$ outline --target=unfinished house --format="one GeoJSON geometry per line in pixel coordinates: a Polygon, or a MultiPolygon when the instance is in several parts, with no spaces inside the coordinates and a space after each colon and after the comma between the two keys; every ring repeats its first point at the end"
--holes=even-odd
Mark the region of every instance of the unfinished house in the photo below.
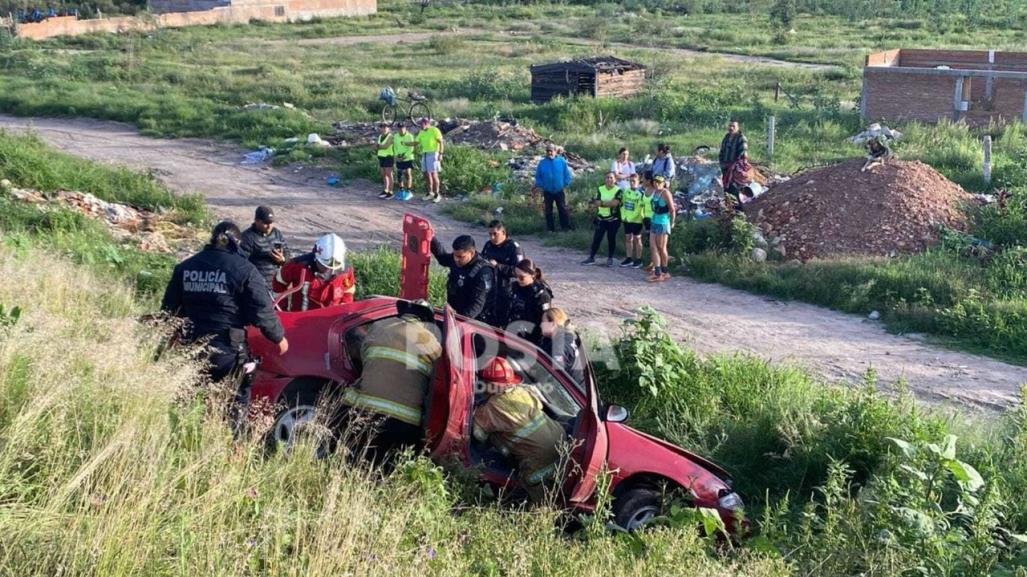
{"type": "Polygon", "coordinates": [[[579,94],[595,96],[625,96],[635,94],[643,88],[645,80],[645,65],[609,56],[600,56],[531,66],[531,98],[534,103],[544,103],[557,96],[569,96],[579,94]]]}
{"type": "Polygon", "coordinates": [[[1019,52],[898,49],[868,55],[864,70],[861,109],[862,116],[869,120],[911,120],[934,122],[944,118],[976,125],[1020,119],[1027,121],[1027,53],[1019,52]]]}

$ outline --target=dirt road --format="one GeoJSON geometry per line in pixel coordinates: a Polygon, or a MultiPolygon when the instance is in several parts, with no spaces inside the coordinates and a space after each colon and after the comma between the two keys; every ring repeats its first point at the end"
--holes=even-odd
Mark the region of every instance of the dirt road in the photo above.
{"type": "MultiPolygon", "coordinates": [[[[604,43],[596,40],[556,36],[569,45],[594,47],[603,46],[614,48],[644,50],[654,50],[687,58],[706,57],[710,56],[722,58],[739,63],[802,69],[814,71],[831,70],[839,68],[835,65],[794,61],[735,53],[669,47],[650,46],[613,42],[604,43]]],[[[493,33],[488,30],[469,28],[432,32],[413,32],[382,34],[339,36],[313,38],[278,40],[267,41],[271,44],[286,44],[304,46],[333,45],[342,45],[346,46],[364,43],[385,43],[390,44],[423,42],[434,36],[468,36],[493,33]]],[[[511,36],[524,36],[522,32],[505,31],[496,33],[511,36]]]]}
{"type": "MultiPolygon", "coordinates": [[[[783,302],[685,278],[654,285],[642,282],[639,271],[578,266],[583,254],[542,246],[540,242],[521,239],[527,253],[544,269],[553,286],[559,305],[569,310],[577,325],[602,334],[615,334],[621,321],[640,305],[652,305],[664,315],[673,334],[702,353],[744,351],[770,360],[790,362],[810,368],[828,379],[855,382],[872,366],[885,384],[904,377],[919,397],[931,400],[951,399],[960,403],[984,407],[1007,406],[1017,400],[1019,383],[1027,382],[1027,368],[932,346],[912,337],[891,335],[879,323],[801,303],[783,302]]],[[[323,231],[338,231],[355,249],[385,244],[398,245],[401,216],[406,210],[430,217],[446,242],[470,226],[442,216],[437,206],[419,202],[379,201],[373,196],[377,189],[365,181],[334,189],[325,185],[323,171],[239,165],[243,151],[231,145],[196,139],[164,140],[141,136],[133,127],[117,123],[74,119],[28,119],[0,116],[0,128],[17,131],[30,128],[58,148],[86,158],[154,170],[173,190],[203,193],[216,214],[249,223],[255,206],[264,202],[275,206],[282,229],[302,248],[323,231]]],[[[484,240],[484,230],[472,230],[475,237],[484,240]]]]}

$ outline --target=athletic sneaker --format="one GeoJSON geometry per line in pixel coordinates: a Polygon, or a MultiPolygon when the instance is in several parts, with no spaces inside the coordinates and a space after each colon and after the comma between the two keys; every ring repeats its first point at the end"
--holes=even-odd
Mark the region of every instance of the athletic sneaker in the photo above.
{"type": "Polygon", "coordinates": [[[383,190],[378,196],[378,198],[383,199],[387,199],[392,197],[393,195],[391,192],[383,190]]]}
{"type": "Polygon", "coordinates": [[[652,272],[654,268],[654,264],[651,263],[647,265],[642,269],[646,272],[652,272]]]}
{"type": "Polygon", "coordinates": [[[432,201],[434,196],[431,192],[428,192],[423,198],[424,201],[432,201]]]}
{"type": "Polygon", "coordinates": [[[438,203],[442,200],[442,198],[441,194],[435,194],[432,200],[432,202],[437,204],[438,203]]]}
{"type": "Polygon", "coordinates": [[[606,264],[607,267],[613,267],[615,262],[614,258],[611,257],[607,259],[606,264]]]}
{"type": "Polygon", "coordinates": [[[661,275],[651,274],[646,277],[646,282],[657,282],[661,279],[661,275]]]}
{"type": "Polygon", "coordinates": [[[640,269],[643,267],[642,260],[640,259],[635,261],[634,261],[632,265],[631,266],[636,269],[640,269]]]}
{"type": "Polygon", "coordinates": [[[594,257],[590,257],[579,263],[582,265],[594,265],[596,261],[595,261],[594,257]]]}
{"type": "Polygon", "coordinates": [[[389,193],[384,193],[385,195],[379,197],[386,200],[391,199],[395,196],[394,195],[392,192],[387,192],[389,193]]]}
{"type": "Polygon", "coordinates": [[[403,189],[399,193],[395,198],[400,201],[407,201],[411,199],[413,195],[409,190],[403,189]]]}
{"type": "Polygon", "coordinates": [[[668,273],[664,272],[657,278],[657,282],[661,282],[669,280],[672,276],[668,273]]]}
{"type": "Polygon", "coordinates": [[[625,268],[632,266],[634,261],[630,258],[626,258],[620,263],[620,267],[625,268]]]}

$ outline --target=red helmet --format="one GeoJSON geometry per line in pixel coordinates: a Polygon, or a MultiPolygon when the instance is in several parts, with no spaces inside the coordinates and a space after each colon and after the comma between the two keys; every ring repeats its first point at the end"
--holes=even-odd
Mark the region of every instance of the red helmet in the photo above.
{"type": "Polygon", "coordinates": [[[507,359],[503,357],[493,357],[485,363],[484,367],[478,371],[478,377],[488,383],[504,386],[520,384],[523,380],[517,374],[507,359]]]}

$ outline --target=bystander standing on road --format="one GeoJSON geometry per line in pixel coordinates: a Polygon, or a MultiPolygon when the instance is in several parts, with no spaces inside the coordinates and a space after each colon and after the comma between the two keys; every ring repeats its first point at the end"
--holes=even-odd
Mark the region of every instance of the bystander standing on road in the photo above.
{"type": "Polygon", "coordinates": [[[641,268],[643,249],[642,240],[643,218],[643,202],[646,190],[639,185],[639,174],[632,174],[629,180],[629,186],[622,189],[621,218],[624,226],[626,258],[621,262],[620,267],[626,267],[641,268]]]}
{"type": "Polygon", "coordinates": [[[594,234],[589,257],[582,262],[583,265],[595,265],[595,257],[605,236],[607,240],[607,266],[613,266],[616,249],[616,238],[620,223],[621,189],[616,186],[615,173],[607,172],[604,184],[598,187],[596,194],[590,205],[596,209],[594,220],[594,234]]]}
{"type": "Polygon", "coordinates": [[[652,275],[647,278],[647,282],[660,282],[668,280],[670,276],[668,267],[669,263],[668,243],[670,234],[675,223],[676,211],[672,194],[667,187],[663,177],[657,176],[653,178],[656,188],[651,202],[653,211],[650,236],[650,251],[652,255],[654,266],[652,275]]]}
{"type": "Polygon", "coordinates": [[[395,158],[395,180],[399,190],[396,199],[404,201],[408,200],[412,197],[413,181],[413,169],[415,158],[416,139],[407,129],[405,121],[396,122],[397,131],[393,136],[393,147],[395,158]]]}
{"type": "Polygon", "coordinates": [[[542,191],[546,224],[548,232],[555,232],[553,209],[554,204],[558,213],[561,230],[565,231],[571,228],[569,216],[566,205],[565,193],[573,178],[571,170],[565,159],[558,154],[557,148],[553,143],[546,146],[546,156],[539,163],[536,169],[535,180],[535,187],[542,191]]]}
{"type": "Polygon", "coordinates": [[[429,117],[423,117],[419,123],[421,128],[416,137],[416,144],[421,157],[421,169],[425,176],[427,191],[424,200],[438,203],[441,199],[441,187],[440,174],[444,149],[444,142],[442,134],[438,127],[432,125],[429,117]]]}
{"type": "Polygon", "coordinates": [[[376,154],[380,172],[383,180],[383,191],[377,196],[382,199],[388,199],[393,197],[393,179],[395,159],[394,152],[394,135],[392,134],[390,125],[386,122],[379,122],[379,128],[380,132],[377,139],[376,154]]]}

